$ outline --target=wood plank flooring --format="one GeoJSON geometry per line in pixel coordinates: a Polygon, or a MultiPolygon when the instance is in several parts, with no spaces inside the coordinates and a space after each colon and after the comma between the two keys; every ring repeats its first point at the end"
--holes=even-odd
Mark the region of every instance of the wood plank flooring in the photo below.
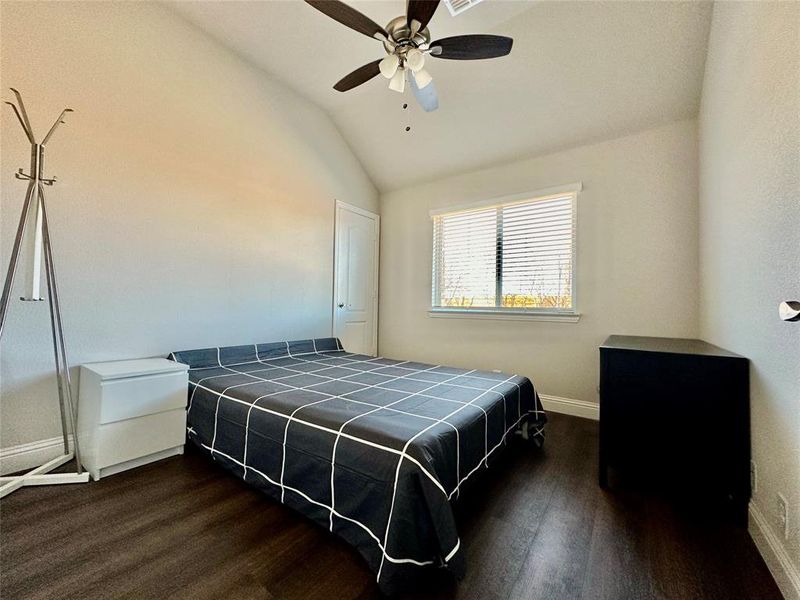
{"type": "MultiPolygon", "coordinates": [[[[25,488],[0,501],[0,596],[5,600],[31,598],[258,598],[273,599],[320,598],[339,600],[379,598],[373,575],[355,551],[329,533],[229,476],[204,456],[189,449],[188,454],[82,486],[25,488]]],[[[507,466],[489,472],[458,506],[459,527],[467,562],[467,578],[456,583],[441,570],[433,570],[418,598],[509,599],[780,599],[780,593],[745,530],[683,513],[656,496],[625,489],[604,492],[597,487],[597,423],[553,414],[542,451],[519,442],[509,449],[507,466]]]]}

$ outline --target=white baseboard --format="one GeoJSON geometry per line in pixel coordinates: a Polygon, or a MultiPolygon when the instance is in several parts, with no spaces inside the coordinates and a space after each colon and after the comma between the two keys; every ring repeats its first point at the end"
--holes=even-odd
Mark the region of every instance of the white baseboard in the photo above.
{"type": "MultiPolygon", "coordinates": [[[[63,454],[63,436],[18,445],[0,449],[0,475],[4,475],[34,468],[43,464],[63,454]]],[[[70,447],[72,447],[72,435],[69,436],[70,447]]]]}
{"type": "Polygon", "coordinates": [[[758,549],[786,600],[800,600],[800,571],[795,567],[783,544],[770,527],[763,514],[755,503],[751,501],[749,505],[749,523],[748,530],[758,549]]]}
{"type": "Polygon", "coordinates": [[[540,394],[539,396],[545,411],[570,415],[595,420],[599,420],[599,404],[580,400],[567,398],[544,394],[540,394]]]}

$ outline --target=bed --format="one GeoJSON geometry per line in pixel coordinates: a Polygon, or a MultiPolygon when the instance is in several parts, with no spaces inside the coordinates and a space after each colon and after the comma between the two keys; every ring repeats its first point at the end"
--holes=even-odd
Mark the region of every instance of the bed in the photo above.
{"type": "Polygon", "coordinates": [[[173,352],[169,358],[189,365],[188,438],[230,472],[339,535],[358,550],[376,574],[380,589],[389,595],[409,588],[424,568],[445,567],[457,577],[463,576],[465,565],[452,509],[467,481],[499,460],[511,436],[519,433],[540,447],[546,417],[531,381],[524,377],[347,353],[336,338],[315,339],[173,352]]]}

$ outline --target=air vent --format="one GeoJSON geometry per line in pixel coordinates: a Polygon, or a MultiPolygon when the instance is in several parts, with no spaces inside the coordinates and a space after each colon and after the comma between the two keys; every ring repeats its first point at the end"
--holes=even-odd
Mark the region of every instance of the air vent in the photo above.
{"type": "Polygon", "coordinates": [[[444,0],[447,7],[452,16],[456,16],[461,13],[473,7],[481,2],[483,0],[444,0]]]}

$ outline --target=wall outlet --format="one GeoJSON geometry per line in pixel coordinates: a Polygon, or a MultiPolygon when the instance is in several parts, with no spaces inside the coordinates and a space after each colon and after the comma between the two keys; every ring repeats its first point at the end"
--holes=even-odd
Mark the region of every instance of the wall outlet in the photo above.
{"type": "Polygon", "coordinates": [[[776,508],[779,527],[782,527],[784,540],[789,540],[789,522],[788,503],[785,497],[778,492],[776,500],[776,508]]]}
{"type": "Polygon", "coordinates": [[[754,495],[756,494],[758,489],[757,470],[757,465],[755,461],[751,459],[750,464],[750,476],[751,494],[754,495]]]}

